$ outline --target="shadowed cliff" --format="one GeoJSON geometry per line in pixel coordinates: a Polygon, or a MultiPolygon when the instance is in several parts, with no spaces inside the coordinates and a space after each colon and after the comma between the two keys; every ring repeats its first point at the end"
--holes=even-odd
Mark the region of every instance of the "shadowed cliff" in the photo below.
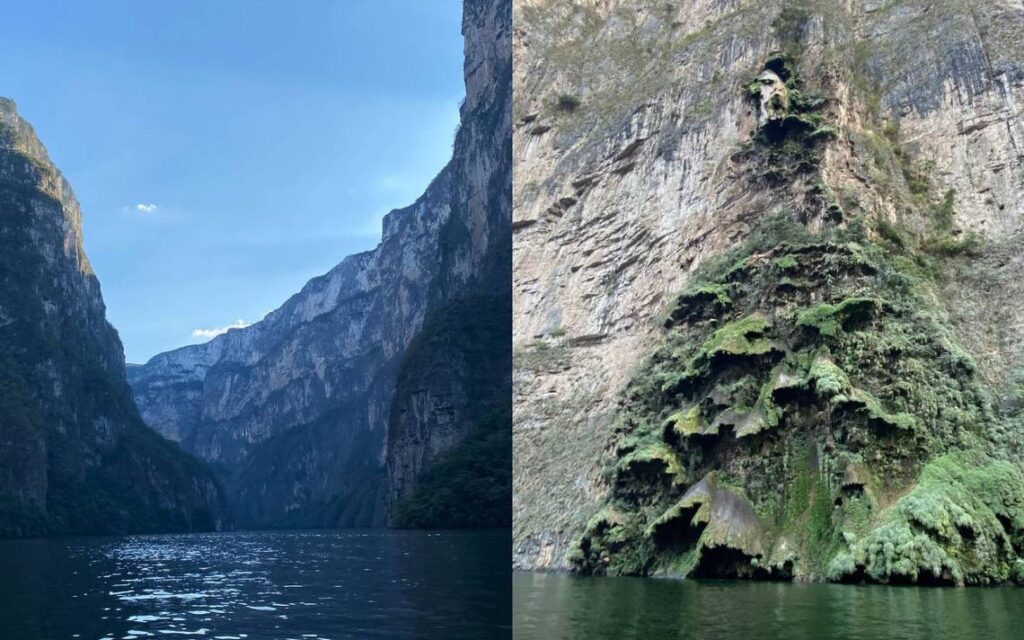
{"type": "MultiPolygon", "coordinates": [[[[348,257],[328,273],[313,280],[260,323],[232,331],[209,342],[164,353],[127,370],[137,403],[147,424],[214,465],[223,479],[238,521],[245,526],[376,526],[386,524],[390,510],[416,492],[417,483],[438,456],[459,459],[457,448],[470,434],[490,441],[494,424],[508,443],[510,355],[506,331],[511,322],[510,280],[511,118],[511,3],[471,0],[464,7],[466,97],[451,160],[414,204],[386,215],[381,243],[371,251],[348,257]]],[[[508,493],[509,458],[493,460],[496,481],[508,493]]],[[[507,509],[496,523],[507,524],[507,509]]]]}
{"type": "Polygon", "coordinates": [[[71,188],[52,163],[30,125],[18,116],[14,102],[0,97],[0,373],[0,536],[20,536],[217,530],[230,524],[221,490],[205,466],[172,443],[153,433],[142,423],[125,380],[123,351],[116,332],[107,322],[99,285],[82,248],[81,212],[71,188]]]}

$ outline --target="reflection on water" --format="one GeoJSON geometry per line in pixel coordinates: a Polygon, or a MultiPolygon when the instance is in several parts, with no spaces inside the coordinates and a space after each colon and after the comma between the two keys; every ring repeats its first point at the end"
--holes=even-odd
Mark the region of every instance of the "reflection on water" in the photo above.
{"type": "Polygon", "coordinates": [[[668,581],[633,578],[582,578],[564,575],[516,573],[513,578],[515,640],[663,640],[762,639],[766,640],[893,639],[922,640],[935,638],[994,639],[1024,638],[1024,588],[927,588],[776,583],[668,581]]]}
{"type": "Polygon", "coordinates": [[[92,640],[191,637],[230,639],[294,638],[339,640],[353,638],[510,638],[510,607],[508,557],[509,538],[506,532],[313,531],[309,532],[262,532],[15,541],[0,541],[0,635],[4,640],[80,638],[92,640]]]}

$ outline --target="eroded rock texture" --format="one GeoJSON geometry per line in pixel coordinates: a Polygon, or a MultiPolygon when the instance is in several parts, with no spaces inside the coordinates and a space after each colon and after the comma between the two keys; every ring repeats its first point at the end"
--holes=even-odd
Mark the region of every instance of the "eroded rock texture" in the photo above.
{"type": "Polygon", "coordinates": [[[514,552],[517,566],[618,573],[992,584],[1022,578],[1020,407],[1021,333],[1019,244],[1024,224],[1024,61],[1018,43],[1024,35],[1024,9],[1019,2],[710,1],[669,3],[622,0],[563,2],[536,0],[517,4],[515,41],[514,350],[514,552]],[[998,287],[1011,301],[984,293],[998,287]]]}
{"type": "Polygon", "coordinates": [[[437,456],[456,447],[485,418],[496,412],[507,415],[509,351],[505,337],[510,321],[510,192],[511,10],[508,4],[469,0],[464,13],[466,95],[452,160],[415,204],[386,215],[381,245],[371,251],[350,257],[314,281],[259,323],[230,332],[207,343],[164,353],[128,371],[135,398],[146,422],[221,470],[238,520],[246,526],[365,526],[384,524],[389,506],[416,492],[417,481],[437,456]]]}
{"type": "Polygon", "coordinates": [[[211,473],[198,461],[145,427],[138,415],[125,380],[123,351],[116,331],[107,323],[100,287],[83,250],[81,212],[71,187],[54,165],[29,124],[18,115],[14,102],[0,97],[0,442],[0,537],[59,534],[116,534],[159,531],[214,530],[229,524],[223,496],[211,473]]]}

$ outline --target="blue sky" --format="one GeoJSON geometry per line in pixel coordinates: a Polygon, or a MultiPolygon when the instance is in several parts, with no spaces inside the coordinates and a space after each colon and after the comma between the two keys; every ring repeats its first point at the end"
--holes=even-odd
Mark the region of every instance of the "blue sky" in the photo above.
{"type": "Polygon", "coordinates": [[[208,331],[258,319],[349,254],[376,246],[382,214],[413,201],[449,158],[462,95],[461,0],[305,0],[301,2],[249,0],[61,1],[11,3],[0,21],[0,94],[14,99],[76,191],[84,212],[86,250],[101,282],[109,319],[120,332],[129,362],[141,362],[161,351],[206,339],[208,331]]]}

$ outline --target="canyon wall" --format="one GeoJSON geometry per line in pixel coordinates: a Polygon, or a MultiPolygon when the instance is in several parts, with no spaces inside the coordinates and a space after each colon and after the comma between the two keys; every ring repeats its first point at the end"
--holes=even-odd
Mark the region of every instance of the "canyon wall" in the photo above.
{"type": "Polygon", "coordinates": [[[510,108],[510,5],[473,0],[464,5],[466,95],[451,160],[414,204],[386,215],[381,243],[371,251],[349,257],[325,275],[317,278],[261,321],[200,344],[157,355],[144,365],[129,367],[129,378],[141,413],[148,424],[220,470],[239,522],[247,526],[374,526],[386,523],[391,506],[414,494],[418,480],[438,456],[458,446],[486,416],[503,409],[508,395],[507,328],[510,324],[510,108]]]}
{"type": "MultiPolygon", "coordinates": [[[[866,551],[885,527],[913,539],[942,537],[899,497],[931,490],[948,499],[965,481],[932,484],[929,479],[991,464],[1018,480],[1020,461],[1013,434],[1019,434],[1022,360],[1019,246],[1024,218],[1024,61],[1018,43],[1024,35],[1024,6],[1020,2],[827,0],[782,3],[753,0],[697,0],[677,4],[636,0],[523,1],[516,4],[514,49],[514,556],[516,567],[597,572],[894,579],[993,581],[1009,579],[1018,556],[1012,551],[987,565],[962,549],[982,528],[936,544],[948,557],[925,570],[917,556],[889,566],[866,551]],[[854,297],[884,300],[863,327],[854,322],[820,335],[801,314],[824,302],[834,310],[854,297]],[[814,362],[847,368],[843,393],[815,395],[814,362]],[[917,337],[896,349],[864,340],[887,330],[917,337]],[[943,458],[959,449],[985,452],[973,463],[943,458]],[[856,246],[866,249],[874,276],[859,271],[856,246]],[[764,89],[769,71],[780,85],[776,102],[764,89]],[[971,373],[956,373],[948,363],[962,357],[971,373]]],[[[1018,545],[1021,523],[989,530],[987,544],[1018,545]]],[[[985,511],[988,521],[1011,518],[1010,511],[985,511]]]]}
{"type": "Polygon", "coordinates": [[[123,350],[116,331],[107,323],[100,287],[82,245],[82,213],[71,187],[53,164],[31,126],[19,116],[14,101],[0,97],[0,373],[0,504],[0,535],[112,534],[220,529],[230,524],[221,490],[208,469],[177,446],[153,433],[141,422],[125,379],[123,350]]]}

